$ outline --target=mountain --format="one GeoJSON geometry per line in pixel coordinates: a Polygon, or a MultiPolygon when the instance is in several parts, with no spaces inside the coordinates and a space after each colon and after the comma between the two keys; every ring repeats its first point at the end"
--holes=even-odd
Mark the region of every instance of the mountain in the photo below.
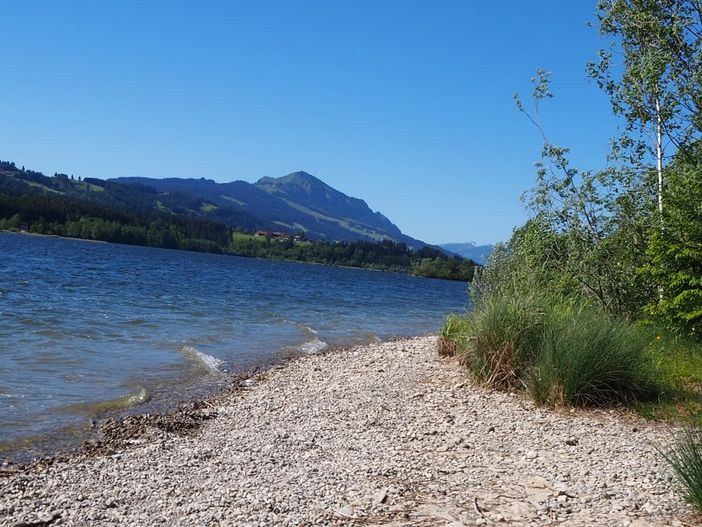
{"type": "Polygon", "coordinates": [[[472,242],[465,242],[463,243],[454,243],[440,244],[439,247],[448,251],[473,260],[474,261],[483,265],[485,264],[495,245],[488,244],[484,245],[478,245],[472,242]]]}
{"type": "Polygon", "coordinates": [[[121,177],[108,181],[122,184],[149,187],[161,193],[185,193],[205,200],[213,205],[205,215],[210,218],[225,222],[234,227],[238,226],[226,218],[232,212],[243,213],[276,230],[291,231],[303,231],[310,239],[348,241],[357,240],[380,241],[386,239],[402,242],[413,248],[420,248],[427,244],[401,233],[399,228],[379,212],[374,212],[363,200],[348,196],[308,173],[300,171],[278,178],[265,177],[253,184],[242,181],[219,183],[204,178],[196,179],[173,178],[157,179],[142,177],[121,177]]]}
{"type": "Polygon", "coordinates": [[[264,177],[255,183],[240,181],[221,183],[206,179],[126,177],[104,180],[95,178],[75,179],[64,174],[55,174],[51,177],[34,171],[16,167],[14,163],[0,161],[0,191],[15,194],[41,194],[94,203],[111,208],[143,214],[159,213],[193,217],[223,223],[235,229],[295,232],[304,232],[307,237],[314,240],[343,241],[376,241],[389,240],[404,243],[414,249],[420,249],[427,244],[402,233],[399,228],[381,213],[373,211],[363,200],[348,196],[302,170],[279,178],[264,177]]]}
{"type": "Polygon", "coordinates": [[[248,230],[275,228],[275,224],[252,216],[246,211],[238,209],[221,209],[206,199],[182,191],[160,192],[154,188],[138,184],[125,184],[93,178],[73,179],[64,174],[55,174],[52,178],[39,172],[17,168],[13,163],[0,161],[0,191],[14,195],[27,194],[41,194],[85,202],[89,202],[116,209],[145,214],[162,213],[183,216],[192,216],[202,219],[217,221],[248,230]]]}

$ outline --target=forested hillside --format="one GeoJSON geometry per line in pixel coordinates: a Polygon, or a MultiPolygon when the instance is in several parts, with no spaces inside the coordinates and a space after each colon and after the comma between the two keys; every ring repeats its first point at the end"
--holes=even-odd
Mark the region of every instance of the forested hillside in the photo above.
{"type": "Polygon", "coordinates": [[[76,180],[64,175],[49,178],[39,173],[16,168],[13,163],[0,162],[0,230],[6,230],[165,248],[221,253],[252,257],[299,261],[396,271],[421,276],[460,280],[471,280],[476,266],[472,261],[448,256],[441,251],[430,247],[413,250],[405,244],[387,240],[380,242],[359,241],[331,242],[308,240],[303,236],[259,229],[269,225],[241,212],[240,221],[245,227],[234,229],[222,222],[210,220],[192,212],[208,206],[209,202],[186,193],[163,192],[138,184],[127,185],[94,179],[76,180]]]}

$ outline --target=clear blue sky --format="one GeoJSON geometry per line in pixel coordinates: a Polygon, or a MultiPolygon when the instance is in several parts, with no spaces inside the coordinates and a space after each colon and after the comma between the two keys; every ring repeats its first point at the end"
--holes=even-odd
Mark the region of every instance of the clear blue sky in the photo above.
{"type": "Polygon", "coordinates": [[[511,95],[517,90],[527,97],[536,67],[551,70],[555,95],[542,116],[553,142],[572,146],[575,163],[584,168],[600,166],[610,138],[617,131],[605,96],[586,78],[585,65],[602,45],[596,30],[585,26],[593,18],[595,0],[417,1],[402,0],[294,1],[64,1],[0,0],[2,27],[0,102],[0,158],[50,174],[57,172],[103,178],[130,175],[157,177],[207,177],[221,182],[239,179],[250,181],[304,169],[347,194],[365,199],[374,210],[380,210],[406,233],[432,243],[504,240],[527,217],[518,196],[532,184],[540,149],[539,134],[516,109],[511,95]]]}

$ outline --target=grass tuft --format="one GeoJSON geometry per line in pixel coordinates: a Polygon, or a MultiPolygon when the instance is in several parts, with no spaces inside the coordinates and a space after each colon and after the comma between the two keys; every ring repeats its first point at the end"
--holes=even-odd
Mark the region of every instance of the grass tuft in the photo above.
{"type": "Polygon", "coordinates": [[[465,318],[455,314],[451,313],[447,318],[443,326],[439,335],[438,346],[438,354],[443,357],[451,357],[456,355],[458,351],[460,343],[466,338],[465,324],[465,318]]]}
{"type": "Polygon", "coordinates": [[[647,350],[650,339],[648,335],[632,324],[606,315],[592,308],[560,304],[553,306],[544,324],[534,364],[528,375],[527,386],[536,403],[550,405],[601,406],[619,403],[631,403],[652,398],[660,391],[653,360],[647,350]]]}
{"type": "Polygon", "coordinates": [[[702,513],[702,432],[700,428],[689,426],[678,437],[670,450],[660,452],[672,469],[680,485],[683,498],[693,506],[697,511],[702,513]]]}
{"type": "Polygon", "coordinates": [[[506,390],[527,389],[537,403],[547,405],[603,406],[621,402],[630,403],[649,399],[659,393],[660,385],[656,368],[648,349],[651,337],[634,325],[608,316],[596,309],[528,294],[501,294],[482,297],[471,313],[462,317],[454,315],[448,318],[441,334],[439,352],[445,355],[456,354],[477,380],[494,388],[506,390]]]}
{"type": "Polygon", "coordinates": [[[523,388],[523,377],[525,370],[531,362],[533,353],[541,331],[543,312],[539,299],[532,296],[500,296],[494,295],[483,299],[464,320],[462,341],[458,342],[461,361],[473,374],[478,381],[499,389],[523,388]]]}

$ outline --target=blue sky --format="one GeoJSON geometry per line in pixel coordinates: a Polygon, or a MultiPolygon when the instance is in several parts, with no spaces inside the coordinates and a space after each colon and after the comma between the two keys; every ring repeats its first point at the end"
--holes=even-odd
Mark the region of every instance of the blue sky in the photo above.
{"type": "Polygon", "coordinates": [[[239,179],[250,181],[305,169],[346,194],[361,198],[395,222],[405,233],[432,243],[505,240],[527,218],[518,196],[532,185],[540,148],[539,134],[516,109],[511,95],[517,90],[526,98],[537,66],[552,71],[554,98],[543,111],[543,121],[552,141],[572,147],[575,164],[583,168],[600,167],[616,127],[606,97],[586,78],[585,65],[603,45],[596,30],[585,25],[594,18],[595,0],[482,2],[438,0],[256,1],[131,1],[109,2],[0,0],[3,24],[0,94],[0,158],[50,174],[57,172],[103,178],[130,175],[157,177],[207,177],[221,182],[239,179]]]}

